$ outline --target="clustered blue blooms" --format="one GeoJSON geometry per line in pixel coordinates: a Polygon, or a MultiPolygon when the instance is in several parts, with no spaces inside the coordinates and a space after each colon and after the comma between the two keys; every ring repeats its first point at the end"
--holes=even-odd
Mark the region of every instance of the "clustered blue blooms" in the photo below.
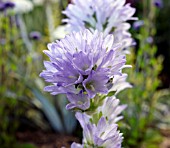
{"type": "Polygon", "coordinates": [[[83,145],[82,145],[75,143],[72,144],[71,148],[93,148],[93,146],[98,147],[116,148],[117,148],[121,147],[121,143],[123,138],[121,133],[117,130],[117,124],[114,123],[110,124],[108,122],[105,117],[101,117],[98,122],[97,125],[91,123],[90,120],[90,116],[89,116],[86,114],[77,112],[76,115],[76,117],[79,121],[83,129],[83,145]]]}
{"type": "Polygon", "coordinates": [[[69,4],[66,10],[63,13],[69,18],[62,20],[67,23],[67,28],[71,33],[63,39],[55,41],[55,42],[48,44],[48,49],[43,52],[49,57],[50,61],[45,61],[44,64],[46,69],[39,75],[42,77],[48,82],[52,84],[44,88],[44,90],[49,92],[53,95],[64,94],[68,97],[69,104],[67,104],[66,109],[72,110],[70,109],[76,110],[75,116],[80,123],[83,130],[83,137],[82,144],[73,143],[70,148],[92,148],[96,147],[111,148],[121,148],[121,144],[123,139],[122,134],[118,131],[116,122],[123,118],[120,114],[126,107],[126,105],[119,105],[119,101],[115,96],[123,89],[132,87],[127,81],[126,83],[127,74],[122,73],[122,69],[130,66],[126,65],[126,55],[122,51],[132,45],[132,40],[131,35],[128,31],[130,25],[125,21],[132,20],[136,20],[136,18],[132,17],[136,10],[128,4],[125,4],[125,0],[73,0],[73,4],[69,4]]]}
{"type": "Polygon", "coordinates": [[[67,95],[70,104],[67,105],[67,109],[71,109],[75,107],[79,108],[83,110],[88,109],[90,105],[90,99],[94,98],[98,93],[103,94],[108,94],[109,90],[109,84],[111,80],[116,75],[121,75],[121,70],[125,64],[126,60],[124,55],[120,54],[121,44],[113,44],[114,40],[113,35],[109,35],[105,37],[102,35],[104,34],[97,31],[94,34],[88,30],[83,30],[85,31],[75,32],[56,42],[57,43],[52,43],[48,45],[48,50],[43,51],[49,56],[51,61],[45,61],[44,64],[46,68],[40,75],[42,77],[48,82],[54,83],[52,85],[45,87],[45,91],[52,92],[50,93],[54,95],[62,93],[67,95]]]}
{"type": "Polygon", "coordinates": [[[127,0],[89,0],[85,1],[81,0],[73,0],[73,4],[69,4],[65,11],[63,11],[63,15],[64,14],[69,18],[63,19],[63,22],[67,23],[67,30],[70,31],[79,31],[86,28],[90,29],[92,31],[96,30],[100,31],[104,33],[104,35],[113,34],[115,38],[115,42],[118,42],[123,41],[123,45],[125,49],[126,48],[132,45],[133,41],[132,37],[131,39],[131,35],[128,31],[129,27],[130,29],[130,24],[126,21],[133,20],[137,20],[137,18],[136,17],[132,17],[135,12],[135,8],[131,8],[130,4],[125,4],[127,0]]]}

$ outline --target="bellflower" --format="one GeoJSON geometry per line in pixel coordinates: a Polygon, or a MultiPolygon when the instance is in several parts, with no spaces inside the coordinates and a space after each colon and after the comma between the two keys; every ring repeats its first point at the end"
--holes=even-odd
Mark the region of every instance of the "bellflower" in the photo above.
{"type": "Polygon", "coordinates": [[[7,1],[6,2],[0,1],[0,11],[4,11],[8,9],[11,9],[15,7],[15,4],[13,2],[7,1]]]}
{"type": "Polygon", "coordinates": [[[74,148],[79,148],[86,147],[90,148],[95,147],[115,148],[121,148],[122,138],[123,140],[122,135],[117,129],[117,125],[115,124],[108,124],[108,123],[105,117],[101,117],[96,125],[90,122],[90,116],[84,113],[81,113],[77,112],[75,116],[77,116],[76,117],[80,123],[82,128],[83,128],[83,143],[82,145],[74,143],[73,143],[71,147],[74,148]]]}
{"type": "Polygon", "coordinates": [[[163,1],[161,0],[154,0],[154,2],[153,2],[156,7],[158,8],[162,8],[163,6],[163,1]]]}
{"type": "Polygon", "coordinates": [[[37,31],[32,31],[29,35],[30,38],[34,40],[40,40],[41,38],[41,33],[37,31]]]}
{"type": "Polygon", "coordinates": [[[110,79],[114,79],[114,76],[121,75],[121,71],[126,61],[124,55],[120,54],[120,51],[122,47],[122,44],[115,44],[114,41],[113,35],[107,35],[105,38],[103,34],[96,31],[93,33],[88,30],[78,32],[74,32],[59,41],[52,43],[48,44],[48,50],[43,51],[50,59],[50,61],[45,61],[44,64],[46,68],[40,75],[42,77],[48,82],[52,83],[52,85],[45,87],[45,91],[52,92],[50,93],[54,95],[59,94],[66,94],[71,104],[68,106],[68,109],[76,107],[80,108],[84,110],[88,108],[90,99],[94,97],[98,93],[103,94],[107,94],[109,89],[107,84],[109,83],[110,79]]]}
{"type": "Polygon", "coordinates": [[[133,29],[138,30],[144,25],[144,21],[142,20],[137,20],[139,21],[135,21],[133,24],[133,29]]]}
{"type": "Polygon", "coordinates": [[[73,4],[69,4],[65,11],[63,11],[63,15],[64,13],[68,18],[64,19],[63,22],[65,22],[69,25],[67,25],[68,30],[73,31],[78,31],[85,28],[89,28],[91,30],[96,30],[96,29],[102,32],[104,32],[104,36],[108,34],[113,33],[116,39],[115,42],[118,42],[123,40],[125,42],[124,45],[125,48],[131,45],[132,40],[131,38],[131,34],[127,32],[130,27],[130,24],[126,23],[129,20],[136,20],[136,18],[132,17],[135,12],[135,8],[131,8],[130,4],[125,4],[126,0],[89,0],[85,1],[79,0],[73,0],[73,4]]]}
{"type": "Polygon", "coordinates": [[[114,95],[113,97],[107,97],[104,101],[103,105],[102,106],[98,108],[98,112],[103,114],[101,115],[103,116],[107,119],[109,124],[115,123],[124,117],[122,116],[117,116],[128,106],[126,105],[119,105],[119,101],[120,103],[119,99],[116,99],[114,95]]]}
{"type": "Polygon", "coordinates": [[[116,95],[121,91],[128,88],[132,88],[132,85],[128,82],[126,82],[126,80],[128,75],[124,73],[122,75],[118,75],[114,76],[113,82],[112,83],[112,87],[111,85],[109,91],[115,91],[115,95],[116,95]]]}
{"type": "Polygon", "coordinates": [[[149,36],[150,37],[146,38],[146,42],[150,44],[152,44],[154,40],[153,37],[149,36]]]}
{"type": "Polygon", "coordinates": [[[8,8],[14,8],[15,6],[16,5],[12,2],[8,1],[4,3],[5,7],[8,8]]]}
{"type": "Polygon", "coordinates": [[[88,109],[90,106],[90,98],[89,100],[88,95],[84,94],[82,90],[79,94],[75,94],[69,93],[67,95],[68,99],[70,102],[71,103],[67,104],[66,109],[72,109],[76,107],[81,109],[84,110],[88,109]]]}
{"type": "Polygon", "coordinates": [[[80,144],[73,142],[71,146],[71,148],[84,148],[84,146],[80,144]]]}

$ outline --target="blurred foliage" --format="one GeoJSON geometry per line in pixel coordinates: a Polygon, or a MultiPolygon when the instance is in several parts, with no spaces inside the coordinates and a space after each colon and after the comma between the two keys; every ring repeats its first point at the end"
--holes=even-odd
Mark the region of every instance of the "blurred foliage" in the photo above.
{"type": "Polygon", "coordinates": [[[7,147],[14,141],[14,137],[10,135],[14,134],[15,130],[18,125],[17,117],[18,117],[21,111],[16,110],[16,106],[18,105],[17,96],[19,100],[22,96],[23,93],[24,95],[25,89],[20,82],[19,84],[20,75],[24,75],[26,69],[22,69],[21,67],[26,67],[24,66],[28,64],[25,60],[24,61],[22,60],[26,58],[26,50],[21,50],[20,47],[23,46],[22,40],[19,37],[16,24],[11,23],[12,20],[14,16],[9,17],[5,17],[1,16],[0,27],[0,28],[1,41],[4,40],[4,44],[0,46],[0,53],[1,61],[0,59],[1,76],[0,85],[1,83],[0,90],[0,97],[1,95],[0,102],[1,107],[0,114],[0,127],[1,135],[0,142],[2,146],[3,144],[7,147]],[[18,56],[18,57],[14,54],[15,52],[18,56]],[[11,122],[13,123],[11,127],[11,122]]]}
{"type": "Polygon", "coordinates": [[[164,5],[163,9],[160,10],[156,19],[157,20],[155,25],[156,25],[157,30],[155,38],[156,43],[158,46],[158,54],[163,54],[165,58],[164,59],[163,64],[164,66],[161,75],[161,80],[163,81],[164,85],[163,87],[170,87],[170,67],[169,69],[170,61],[170,28],[170,18],[168,14],[170,13],[170,1],[168,0],[164,0],[164,5]]]}
{"type": "Polygon", "coordinates": [[[128,70],[129,76],[129,80],[127,80],[133,84],[133,88],[128,90],[123,91],[118,97],[123,103],[128,104],[128,108],[126,110],[124,114],[124,120],[121,124],[122,131],[124,134],[124,148],[158,148],[160,143],[162,142],[162,137],[159,129],[157,125],[164,121],[160,118],[166,118],[163,115],[158,117],[158,115],[161,112],[158,110],[160,103],[160,98],[164,98],[170,95],[170,91],[167,89],[159,89],[161,82],[159,78],[159,75],[163,67],[162,68],[163,57],[161,56],[156,57],[157,52],[157,48],[154,42],[154,37],[156,32],[155,23],[155,18],[158,10],[156,9],[151,0],[149,5],[149,1],[143,1],[143,5],[142,20],[144,21],[144,25],[137,31],[132,33],[136,36],[137,42],[137,48],[132,50],[130,55],[128,55],[128,63],[132,64],[133,68],[129,71],[128,70]]]}
{"type": "Polygon", "coordinates": [[[54,40],[51,29],[55,29],[61,22],[61,8],[67,4],[66,1],[61,1],[58,3],[53,4],[47,2],[42,5],[38,6],[34,6],[33,11],[23,14],[9,14],[6,12],[0,12],[0,83],[0,147],[7,148],[12,147],[35,147],[29,144],[21,145],[16,144],[15,134],[18,129],[37,129],[47,131],[51,130],[62,133],[72,133],[76,125],[76,121],[73,113],[70,112],[65,109],[65,105],[67,104],[65,96],[57,96],[53,97],[46,93],[42,92],[45,85],[43,80],[39,78],[39,74],[43,68],[43,62],[44,58],[42,52],[46,47],[47,43],[54,40]],[[32,39],[29,34],[33,31],[36,31],[40,32],[41,36],[39,39],[32,39]]]}

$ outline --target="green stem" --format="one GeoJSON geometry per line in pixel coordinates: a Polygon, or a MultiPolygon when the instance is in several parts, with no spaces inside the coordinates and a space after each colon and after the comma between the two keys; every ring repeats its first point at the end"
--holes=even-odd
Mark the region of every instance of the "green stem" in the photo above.
{"type": "Polygon", "coordinates": [[[32,45],[28,37],[28,36],[26,28],[25,22],[24,22],[21,14],[18,14],[17,17],[19,25],[21,36],[26,47],[28,51],[32,51],[32,45]]]}
{"type": "Polygon", "coordinates": [[[50,38],[50,41],[53,41],[53,35],[54,27],[53,14],[52,12],[51,5],[47,2],[45,6],[46,6],[46,16],[48,25],[48,29],[50,38]]]}

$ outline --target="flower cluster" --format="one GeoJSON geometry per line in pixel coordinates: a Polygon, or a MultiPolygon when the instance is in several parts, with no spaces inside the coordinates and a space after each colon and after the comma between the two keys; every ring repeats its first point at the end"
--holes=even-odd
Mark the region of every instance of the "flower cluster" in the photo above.
{"type": "Polygon", "coordinates": [[[63,19],[63,22],[66,22],[68,30],[73,31],[78,31],[82,29],[88,28],[93,31],[97,29],[98,30],[104,33],[104,35],[110,34],[110,33],[114,34],[115,38],[115,42],[123,41],[124,43],[124,48],[128,47],[132,44],[133,40],[132,41],[131,35],[128,31],[129,27],[130,29],[130,24],[126,22],[129,20],[135,20],[138,18],[132,17],[135,12],[135,9],[130,6],[130,4],[125,4],[126,0],[90,0],[86,1],[78,0],[73,0],[73,4],[69,4],[66,10],[62,12],[69,18],[63,19]]]}
{"type": "Polygon", "coordinates": [[[116,148],[121,148],[122,139],[123,139],[122,135],[117,129],[117,124],[113,123],[114,124],[109,124],[105,117],[102,116],[99,120],[97,124],[94,124],[90,122],[91,117],[84,113],[79,113],[78,111],[76,114],[76,117],[80,123],[83,129],[83,144],[81,145],[82,144],[73,143],[71,146],[71,148],[82,148],[86,147],[88,148],[99,147],[116,148]]]}
{"type": "Polygon", "coordinates": [[[114,44],[114,39],[113,35],[109,35],[104,37],[103,33],[100,33],[96,30],[94,34],[88,30],[85,30],[80,32],[69,34],[65,38],[55,42],[48,45],[48,50],[44,50],[45,54],[49,56],[50,62],[45,60],[44,64],[46,68],[40,75],[42,77],[48,82],[54,83],[52,85],[45,87],[45,91],[52,92],[50,93],[54,95],[59,94],[66,94],[70,102],[71,103],[67,105],[67,109],[71,109],[76,107],[85,110],[89,108],[90,104],[90,99],[95,97],[97,93],[102,94],[108,94],[110,87],[110,83],[112,84],[114,77],[121,75],[121,70],[125,64],[126,60],[125,55],[119,54],[122,47],[122,43],[114,44]]]}

